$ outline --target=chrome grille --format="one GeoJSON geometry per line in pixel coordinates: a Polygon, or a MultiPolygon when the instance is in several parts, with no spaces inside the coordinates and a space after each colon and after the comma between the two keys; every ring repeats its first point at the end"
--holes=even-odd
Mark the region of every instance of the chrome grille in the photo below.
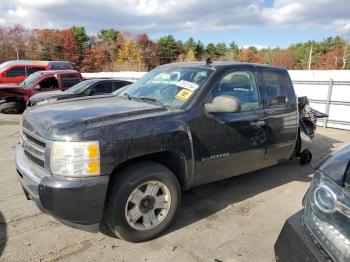
{"type": "Polygon", "coordinates": [[[44,139],[23,128],[22,131],[23,149],[26,156],[31,162],[40,167],[43,168],[45,167],[45,150],[46,144],[44,139]]]}

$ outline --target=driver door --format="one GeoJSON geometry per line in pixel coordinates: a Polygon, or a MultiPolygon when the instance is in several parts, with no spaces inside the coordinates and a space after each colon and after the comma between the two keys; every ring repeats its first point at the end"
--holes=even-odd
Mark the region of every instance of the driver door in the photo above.
{"type": "Polygon", "coordinates": [[[50,77],[47,77],[40,79],[36,85],[34,85],[32,92],[32,94],[35,94],[41,92],[55,91],[59,89],[59,85],[56,77],[52,76],[48,76],[50,77]]]}
{"type": "Polygon", "coordinates": [[[196,131],[194,135],[197,146],[195,144],[195,153],[198,158],[196,167],[197,169],[196,183],[200,184],[233,176],[259,169],[263,162],[265,153],[265,143],[267,138],[264,119],[265,117],[265,111],[261,103],[255,71],[246,69],[248,70],[236,70],[230,71],[223,75],[219,81],[215,84],[210,93],[208,101],[212,101],[213,98],[219,96],[232,96],[238,98],[241,104],[241,111],[234,113],[212,113],[208,114],[201,119],[197,125],[196,131]]]}

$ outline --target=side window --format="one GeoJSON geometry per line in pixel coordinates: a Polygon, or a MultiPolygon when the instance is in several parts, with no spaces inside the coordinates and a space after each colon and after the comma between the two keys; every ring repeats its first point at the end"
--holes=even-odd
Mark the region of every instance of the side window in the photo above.
{"type": "Polygon", "coordinates": [[[113,85],[113,91],[115,91],[122,87],[123,87],[127,85],[128,85],[128,83],[121,81],[117,81],[119,82],[114,82],[113,85]]]}
{"type": "Polygon", "coordinates": [[[6,77],[11,77],[26,76],[26,72],[25,67],[15,67],[11,69],[6,72],[6,77]]]}
{"type": "Polygon", "coordinates": [[[268,71],[263,71],[263,75],[264,83],[268,98],[270,106],[286,104],[287,100],[287,93],[282,76],[276,72],[268,71]]]}
{"type": "Polygon", "coordinates": [[[28,76],[38,71],[44,71],[45,69],[45,67],[27,67],[27,74],[28,76]]]}
{"type": "Polygon", "coordinates": [[[257,87],[255,79],[253,72],[249,71],[235,71],[227,74],[216,84],[212,92],[213,97],[224,95],[229,96],[234,96],[240,100],[242,110],[246,110],[259,108],[259,99],[257,87]]]}
{"type": "Polygon", "coordinates": [[[96,85],[91,89],[89,93],[92,95],[97,95],[108,94],[112,92],[113,90],[113,83],[111,82],[103,82],[105,83],[100,83],[96,85]]]}
{"type": "Polygon", "coordinates": [[[40,91],[47,91],[54,90],[58,89],[58,82],[56,78],[54,77],[49,77],[44,79],[39,83],[40,89],[40,91]]]}
{"type": "Polygon", "coordinates": [[[62,82],[64,87],[67,88],[72,86],[80,82],[80,79],[78,75],[62,75],[61,78],[62,82]]]}

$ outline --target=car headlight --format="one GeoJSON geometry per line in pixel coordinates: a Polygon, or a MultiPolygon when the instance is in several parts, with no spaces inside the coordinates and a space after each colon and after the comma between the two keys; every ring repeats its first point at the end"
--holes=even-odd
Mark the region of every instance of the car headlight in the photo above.
{"type": "Polygon", "coordinates": [[[307,227],[320,244],[332,258],[334,261],[350,261],[350,196],[344,191],[342,187],[337,184],[332,180],[321,172],[316,170],[311,185],[305,198],[305,204],[304,221],[307,227]]]}
{"type": "Polygon", "coordinates": [[[57,98],[51,98],[53,99],[49,99],[37,102],[36,105],[40,105],[49,103],[54,102],[58,100],[57,98]]]}
{"type": "Polygon", "coordinates": [[[332,189],[328,186],[324,184],[319,184],[321,185],[317,186],[313,194],[314,200],[315,205],[321,210],[326,213],[330,213],[336,211],[337,205],[337,196],[332,189]]]}
{"type": "Polygon", "coordinates": [[[51,152],[50,161],[51,173],[58,176],[79,177],[100,175],[100,155],[99,144],[96,140],[91,142],[53,142],[51,152]]]}

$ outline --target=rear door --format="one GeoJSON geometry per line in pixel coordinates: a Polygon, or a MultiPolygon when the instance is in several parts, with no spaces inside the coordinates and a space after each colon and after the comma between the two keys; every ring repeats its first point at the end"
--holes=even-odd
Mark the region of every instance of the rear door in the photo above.
{"type": "Polygon", "coordinates": [[[263,90],[264,102],[266,109],[266,115],[265,122],[268,132],[268,138],[266,142],[266,154],[264,162],[264,165],[268,166],[277,163],[282,160],[289,159],[294,148],[297,134],[298,124],[297,106],[295,103],[295,96],[292,85],[288,79],[288,74],[285,70],[261,69],[260,72],[261,81],[263,84],[263,90]]]}
{"type": "Polygon", "coordinates": [[[26,77],[26,70],[25,66],[13,66],[6,71],[4,72],[5,76],[2,80],[3,83],[18,83],[25,79],[26,77]]]}

